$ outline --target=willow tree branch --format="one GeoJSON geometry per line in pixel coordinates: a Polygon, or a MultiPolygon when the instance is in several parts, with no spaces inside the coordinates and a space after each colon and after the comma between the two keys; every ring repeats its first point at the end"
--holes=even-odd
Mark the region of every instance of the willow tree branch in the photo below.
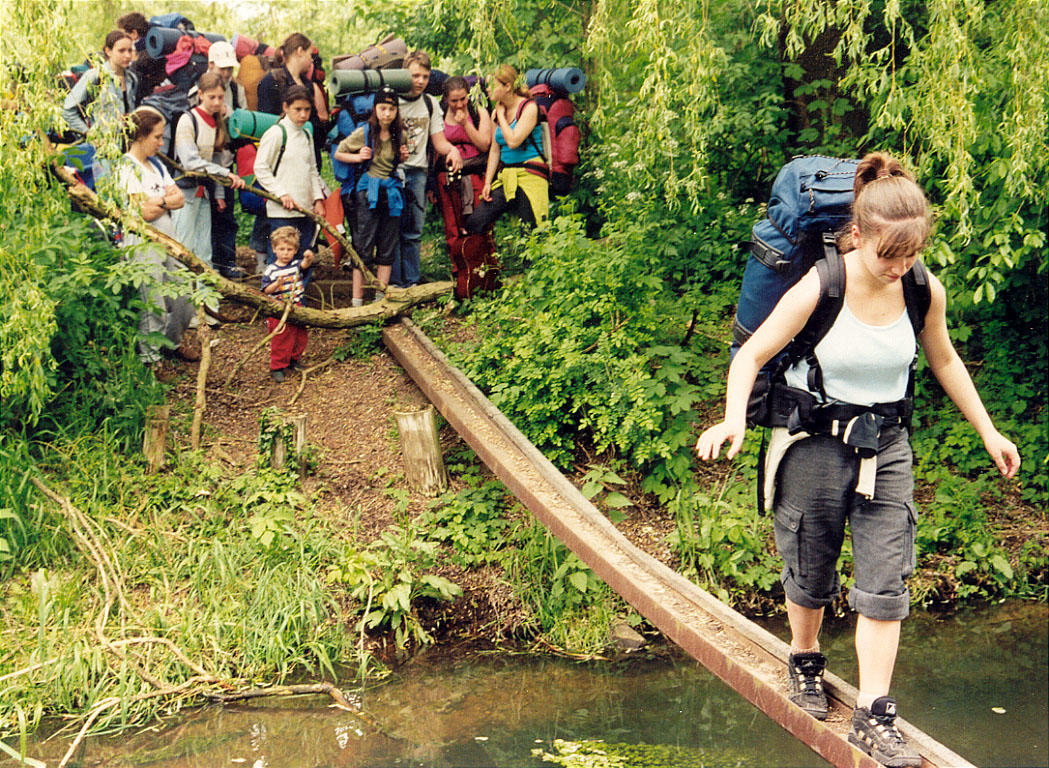
{"type": "MultiPolygon", "coordinates": [[[[172,257],[197,274],[207,274],[218,291],[227,299],[254,307],[264,316],[280,317],[285,305],[258,290],[224,278],[205,264],[191,252],[173,238],[160,232],[137,216],[123,210],[112,201],[103,200],[81,183],[67,169],[56,165],[53,171],[66,184],[69,196],[82,210],[99,219],[117,222],[125,229],[161,246],[172,257]]],[[[351,307],[329,310],[319,310],[297,305],[292,308],[288,318],[290,322],[309,327],[344,328],[359,326],[395,317],[411,306],[433,300],[452,291],[454,283],[446,281],[418,285],[405,289],[387,287],[385,300],[362,307],[351,307]]]]}

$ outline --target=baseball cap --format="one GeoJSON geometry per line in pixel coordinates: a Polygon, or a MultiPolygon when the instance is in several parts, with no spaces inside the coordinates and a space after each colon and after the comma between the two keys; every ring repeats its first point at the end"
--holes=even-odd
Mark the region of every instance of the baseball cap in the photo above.
{"type": "Polygon", "coordinates": [[[220,41],[212,44],[209,49],[208,54],[209,63],[214,63],[218,68],[233,67],[237,65],[237,59],[233,47],[229,42],[224,41],[220,41]]]}

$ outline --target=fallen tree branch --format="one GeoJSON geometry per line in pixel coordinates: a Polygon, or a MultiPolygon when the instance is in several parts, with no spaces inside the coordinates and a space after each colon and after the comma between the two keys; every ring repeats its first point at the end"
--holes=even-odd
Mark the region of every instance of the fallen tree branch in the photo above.
{"type": "Polygon", "coordinates": [[[327,694],[334,700],[339,708],[355,713],[359,711],[349,703],[340,689],[329,683],[319,683],[317,684],[304,684],[277,686],[262,688],[254,688],[226,694],[211,693],[205,694],[206,698],[222,703],[272,696],[308,695],[313,694],[327,694]]]}
{"type": "Polygon", "coordinates": [[[198,370],[197,387],[190,435],[192,451],[198,450],[200,443],[200,433],[204,412],[206,408],[206,383],[211,361],[211,337],[210,327],[206,320],[206,305],[202,303],[198,310],[198,335],[201,347],[201,358],[198,370]]]}
{"type": "MultiPolygon", "coordinates": [[[[383,284],[378,281],[373,272],[366,267],[350,241],[323,217],[318,215],[312,210],[296,207],[297,211],[310,219],[340,243],[356,269],[361,270],[366,285],[379,290],[385,290],[383,284]]],[[[232,188],[232,183],[228,177],[222,177],[203,172],[190,171],[171,159],[162,155],[162,159],[179,172],[184,177],[207,180],[228,188],[232,188]]],[[[282,206],[280,198],[266,190],[253,186],[250,191],[258,196],[282,206]]]]}
{"type": "Polygon", "coordinates": [[[335,356],[333,355],[324,361],[301,371],[301,380],[298,388],[296,392],[288,402],[286,407],[289,407],[295,403],[304,390],[308,374],[321,369],[327,366],[336,360],[335,356]]]}
{"type": "MultiPolygon", "coordinates": [[[[258,308],[260,314],[275,317],[283,313],[283,304],[255,288],[249,287],[223,277],[213,270],[173,238],[160,232],[139,217],[127,213],[113,202],[101,200],[96,194],[81,183],[63,166],[54,166],[55,173],[66,184],[69,196],[82,210],[99,219],[117,222],[127,231],[131,231],[163,247],[168,254],[197,274],[207,274],[210,281],[226,299],[258,308]]],[[[413,286],[406,289],[388,286],[384,300],[361,307],[350,307],[328,310],[319,310],[297,305],[292,307],[288,320],[307,327],[342,328],[354,327],[393,318],[414,305],[433,300],[452,291],[453,284],[450,280],[413,286]]]]}
{"type": "Polygon", "coordinates": [[[293,306],[292,302],[286,302],[284,306],[284,310],[278,323],[271,332],[250,348],[248,352],[238,361],[228,375],[224,386],[228,389],[233,378],[243,365],[257,353],[261,348],[284,330],[289,315],[293,306]]]}

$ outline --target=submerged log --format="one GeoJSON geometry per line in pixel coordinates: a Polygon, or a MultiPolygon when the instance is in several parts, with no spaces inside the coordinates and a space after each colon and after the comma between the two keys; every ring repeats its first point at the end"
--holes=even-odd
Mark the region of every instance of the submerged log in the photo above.
{"type": "Polygon", "coordinates": [[[413,489],[426,495],[435,496],[445,491],[448,484],[448,477],[439,441],[434,409],[431,404],[426,407],[415,411],[395,413],[403,454],[408,482],[413,489]]]}
{"type": "MultiPolygon", "coordinates": [[[[174,239],[160,232],[138,217],[127,213],[114,203],[100,199],[95,193],[82,184],[67,170],[60,166],[54,166],[55,174],[66,183],[69,196],[82,210],[99,219],[118,222],[123,227],[164,248],[167,253],[195,273],[207,275],[210,283],[227,299],[257,308],[260,315],[280,317],[284,310],[284,304],[258,290],[222,277],[174,239]]],[[[391,286],[387,288],[385,299],[365,306],[323,310],[294,305],[288,316],[288,321],[309,327],[346,328],[369,324],[397,316],[412,306],[433,300],[452,291],[454,284],[448,280],[403,289],[391,286]]]]}

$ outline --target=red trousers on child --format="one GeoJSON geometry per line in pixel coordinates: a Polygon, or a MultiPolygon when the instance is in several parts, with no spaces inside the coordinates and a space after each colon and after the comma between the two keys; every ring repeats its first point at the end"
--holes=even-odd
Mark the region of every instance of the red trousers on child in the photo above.
{"type": "MultiPolygon", "coordinates": [[[[284,329],[271,339],[270,370],[281,370],[287,368],[292,361],[298,361],[307,346],[308,332],[306,327],[286,322],[284,329]]],[[[279,318],[266,318],[267,329],[271,333],[279,323],[279,318]]]]}

